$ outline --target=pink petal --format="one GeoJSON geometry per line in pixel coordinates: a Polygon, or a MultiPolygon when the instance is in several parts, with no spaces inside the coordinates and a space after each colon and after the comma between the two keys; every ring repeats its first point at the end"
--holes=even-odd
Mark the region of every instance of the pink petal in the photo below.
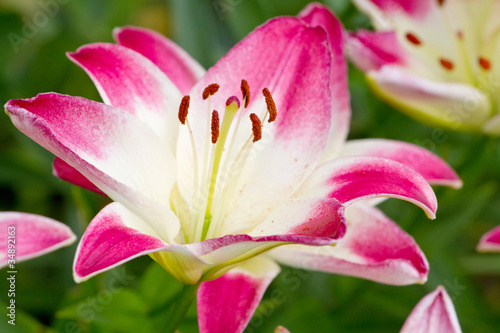
{"type": "Polygon", "coordinates": [[[322,161],[327,161],[335,157],[339,149],[347,137],[351,113],[350,104],[350,98],[347,83],[347,63],[344,54],[344,29],[341,23],[329,9],[323,5],[318,3],[311,3],[302,10],[297,16],[313,27],[321,27],[328,33],[330,47],[332,58],[330,85],[332,95],[331,126],[327,145],[323,154],[322,161]]]}
{"type": "Polygon", "coordinates": [[[104,102],[117,108],[122,109],[134,114],[150,126],[158,136],[165,140],[172,152],[174,152],[179,123],[177,119],[178,107],[182,96],[173,83],[149,60],[138,53],[121,45],[100,43],[81,46],[76,52],[67,54],[72,61],[84,69],[93,81],[99,91],[104,102]]]}
{"type": "Polygon", "coordinates": [[[74,264],[74,277],[77,282],[83,281],[93,276],[139,256],[150,254],[181,282],[186,283],[196,283],[204,273],[206,278],[220,275],[220,270],[227,266],[229,262],[233,264],[243,261],[277,246],[292,243],[297,243],[309,245],[331,245],[335,240],[330,237],[316,237],[302,233],[294,234],[263,235],[252,237],[248,235],[231,235],[186,245],[168,244],[156,236],[155,231],[137,215],[118,203],[112,203],[104,208],[91,222],[80,242],[74,264]]]}
{"type": "Polygon", "coordinates": [[[186,271],[190,268],[198,273],[197,279],[201,274],[200,267],[205,264],[179,245],[169,245],[159,238],[151,235],[155,231],[148,229],[147,225],[136,215],[118,203],[111,203],[102,210],[90,223],[77,248],[73,269],[75,282],[80,282],[84,281],[95,275],[113,268],[139,256],[161,251],[169,251],[184,259],[187,264],[191,263],[192,267],[186,265],[186,271]]]}
{"type": "Polygon", "coordinates": [[[497,227],[489,231],[481,237],[480,241],[477,247],[477,250],[483,252],[500,252],[500,226],[497,227]]]}
{"type": "Polygon", "coordinates": [[[451,299],[443,286],[438,286],[436,290],[424,297],[415,307],[405,322],[403,327],[400,333],[460,333],[462,332],[459,324],[456,312],[451,299]]]}
{"type": "MultiPolygon", "coordinates": [[[[433,9],[434,5],[432,0],[353,0],[363,11],[370,13],[374,11],[376,7],[385,15],[390,17],[391,16],[401,14],[405,14],[411,17],[416,19],[425,17],[428,12],[433,9]]],[[[436,5],[437,7],[437,1],[435,1],[436,5]]]]}
{"type": "Polygon", "coordinates": [[[115,39],[118,43],[139,53],[150,60],[164,72],[171,81],[175,84],[182,94],[188,94],[190,90],[199,79],[204,75],[205,71],[201,65],[186,52],[176,44],[162,35],[156,32],[147,29],[129,26],[130,27],[115,28],[113,32],[115,39]]]}
{"type": "Polygon", "coordinates": [[[297,196],[302,197],[322,197],[335,198],[344,205],[348,205],[362,199],[381,197],[392,197],[406,200],[422,208],[429,218],[435,218],[435,213],[437,209],[437,201],[432,189],[424,178],[417,172],[402,164],[388,159],[375,157],[343,157],[324,164],[315,170],[305,182],[297,196]]]}
{"type": "Polygon", "coordinates": [[[74,168],[59,158],[55,157],[53,164],[53,171],[54,175],[61,179],[88,190],[95,192],[99,194],[106,195],[98,188],[84,176],[74,168]]]}
{"type": "Polygon", "coordinates": [[[43,255],[69,245],[75,241],[76,237],[68,226],[56,221],[42,216],[24,213],[14,212],[0,212],[0,268],[7,266],[12,258],[17,263],[43,255]],[[10,257],[12,251],[15,251],[14,258],[10,257]]]}
{"type": "Polygon", "coordinates": [[[424,148],[404,142],[384,139],[365,139],[363,140],[354,140],[348,141],[341,152],[341,156],[375,156],[390,159],[406,165],[419,173],[431,184],[442,185],[458,188],[462,187],[462,182],[452,168],[444,161],[424,148]]]}
{"type": "Polygon", "coordinates": [[[313,237],[330,238],[337,239],[344,236],[346,227],[344,213],[344,207],[335,199],[291,199],[286,202],[251,231],[248,235],[255,236],[289,234],[301,235],[313,237]]]}
{"type": "Polygon", "coordinates": [[[198,317],[199,327],[201,333],[212,333],[227,332],[236,333],[243,332],[260,302],[266,289],[279,272],[280,267],[270,260],[259,257],[246,262],[214,280],[202,283],[197,295],[198,317]]]}
{"type": "Polygon", "coordinates": [[[275,249],[270,252],[271,257],[284,264],[300,268],[358,277],[382,283],[397,285],[405,285],[426,282],[429,266],[427,261],[421,250],[412,238],[397,225],[376,208],[358,204],[346,209],[348,226],[345,236],[335,247],[322,247],[288,246],[275,249]]]}
{"type": "Polygon", "coordinates": [[[377,70],[384,65],[393,65],[406,66],[408,55],[401,45],[394,31],[380,32],[375,32],[364,30],[359,30],[355,33],[349,34],[347,40],[347,53],[351,61],[362,70],[366,72],[373,70],[377,70]]]}
{"type": "MultiPolygon", "coordinates": [[[[193,89],[191,93],[193,114],[191,120],[197,147],[204,147],[208,101],[201,101],[202,90],[210,83],[217,82],[221,85],[220,90],[212,97],[210,103],[211,109],[224,110],[226,99],[233,95],[240,96],[240,79],[247,79],[253,95],[249,107],[245,112],[255,112],[262,117],[266,109],[261,90],[267,86],[271,92],[278,110],[277,121],[264,124],[265,139],[255,143],[253,151],[242,172],[237,195],[227,220],[240,221],[243,228],[253,227],[256,221],[263,221],[269,209],[273,209],[288,198],[298,186],[306,174],[310,173],[321,157],[329,135],[331,116],[331,94],[328,83],[331,78],[330,73],[331,57],[326,35],[322,28],[310,28],[300,19],[284,17],[272,20],[259,27],[235,47],[213,67],[207,73],[193,89]]],[[[247,114],[233,142],[236,148],[233,154],[229,154],[225,158],[230,160],[234,158],[237,152],[251,135],[251,127],[247,114]]],[[[179,187],[186,200],[191,200],[193,187],[188,177],[180,177],[179,187]]],[[[191,154],[178,158],[179,170],[182,165],[186,174],[192,174],[192,170],[185,167],[192,165],[191,154]]],[[[187,130],[181,133],[179,151],[186,151],[191,147],[187,130]]],[[[204,156],[201,150],[197,156],[204,156]]]]}
{"type": "Polygon", "coordinates": [[[180,226],[177,218],[170,208],[168,199],[175,180],[175,161],[168,149],[150,129],[133,115],[103,104],[76,97],[47,93],[30,99],[9,101],[5,107],[16,127],[35,141],[69,164],[115,201],[119,201],[149,222],[163,239],[172,239],[177,236],[180,226]]]}

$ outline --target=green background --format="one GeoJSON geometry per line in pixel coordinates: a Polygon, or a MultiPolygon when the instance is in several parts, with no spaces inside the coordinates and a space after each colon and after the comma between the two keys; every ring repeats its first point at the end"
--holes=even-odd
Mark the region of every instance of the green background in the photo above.
{"type": "MultiPolygon", "coordinates": [[[[353,113],[350,138],[391,138],[421,145],[447,160],[463,179],[465,186],[460,190],[436,188],[439,205],[437,220],[429,221],[420,209],[405,202],[390,199],[381,205],[382,209],[416,239],[430,262],[429,281],[424,285],[397,287],[383,285],[355,278],[285,268],[272,284],[248,327],[246,332],[272,332],[277,325],[283,325],[293,332],[397,332],[416,303],[439,284],[445,286],[455,305],[464,332],[497,332],[500,327],[500,255],[476,253],[475,247],[482,234],[500,223],[500,153],[498,140],[480,136],[456,133],[450,130],[424,126],[403,115],[376,99],[367,88],[363,74],[350,67],[349,76],[353,113]]],[[[308,1],[290,0],[199,0],[141,1],[61,0],[43,17],[42,3],[51,1],[0,0],[0,104],[14,98],[29,98],[41,92],[52,91],[101,101],[98,93],[88,77],[65,57],[65,52],[74,50],[86,43],[111,41],[112,28],[125,25],[139,25],[157,30],[175,41],[208,68],[256,26],[275,16],[297,14],[308,1]],[[39,22],[35,29],[26,28],[27,22],[39,22]],[[13,33],[25,39],[12,44],[13,33]]],[[[162,310],[181,286],[148,257],[138,259],[77,285],[70,275],[76,244],[48,255],[18,265],[16,298],[17,318],[15,328],[7,324],[5,304],[8,300],[6,270],[0,271],[0,307],[4,308],[0,322],[0,332],[156,332],[162,323],[162,310]]],[[[0,116],[0,211],[13,210],[40,214],[65,222],[80,237],[89,221],[109,201],[101,196],[79,189],[52,176],[51,168],[52,156],[14,128],[7,115],[0,116]]],[[[348,29],[370,28],[368,20],[347,1],[332,0],[323,2],[334,10],[348,29]]],[[[195,307],[180,327],[180,332],[197,332],[195,307]]]]}

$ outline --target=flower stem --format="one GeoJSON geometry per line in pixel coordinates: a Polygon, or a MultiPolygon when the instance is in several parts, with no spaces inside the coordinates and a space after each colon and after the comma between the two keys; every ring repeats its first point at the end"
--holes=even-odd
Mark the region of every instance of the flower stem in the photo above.
{"type": "Polygon", "coordinates": [[[195,299],[200,283],[192,285],[184,285],[183,288],[180,292],[175,298],[173,302],[169,306],[167,312],[166,323],[163,332],[169,333],[173,333],[185,317],[188,310],[195,299]]]}

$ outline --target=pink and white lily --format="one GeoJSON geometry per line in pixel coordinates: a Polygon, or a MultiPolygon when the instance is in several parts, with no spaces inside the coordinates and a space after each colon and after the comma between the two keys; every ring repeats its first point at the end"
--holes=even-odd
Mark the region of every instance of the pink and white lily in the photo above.
{"type": "Polygon", "coordinates": [[[403,327],[400,333],[460,333],[462,332],[459,324],[456,312],[451,299],[446,291],[442,286],[438,286],[436,290],[424,297],[415,307],[405,322],[403,327]]]}
{"type": "Polygon", "coordinates": [[[13,270],[17,263],[31,259],[70,245],[75,242],[76,237],[68,226],[46,217],[26,213],[12,212],[0,212],[0,268],[8,266],[13,270]]]}
{"type": "Polygon", "coordinates": [[[460,130],[484,132],[493,135],[500,135],[500,89],[498,84],[500,77],[500,67],[495,61],[498,57],[500,42],[500,27],[498,19],[500,12],[500,1],[494,0],[462,1],[440,0],[353,0],[359,9],[370,17],[376,32],[364,30],[349,34],[347,54],[354,63],[366,73],[367,80],[375,94],[396,108],[421,121],[434,125],[445,126],[460,130]]]}
{"type": "Polygon", "coordinates": [[[427,261],[415,241],[373,206],[378,198],[393,197],[409,201],[422,208],[429,218],[434,218],[438,203],[428,182],[459,187],[462,182],[446,163],[426,150],[406,143],[386,140],[363,140],[346,143],[350,113],[343,45],[343,29],[337,19],[323,6],[313,3],[296,17],[282,17],[271,20],[256,29],[207,72],[175,44],[156,33],[144,29],[129,27],[115,30],[116,44],[97,43],[84,46],[67,56],[88,73],[101,94],[104,104],[80,98],[51,93],[41,94],[31,99],[9,101],[5,106],[14,124],[24,133],[55,154],[54,173],[61,178],[83,187],[106,194],[115,201],[103,209],[91,222],[79,244],[74,265],[74,277],[78,283],[141,255],[149,255],[185,285],[202,283],[198,293],[199,326],[203,332],[242,331],[279,268],[274,260],[296,266],[362,277],[390,284],[408,284],[425,281],[428,270],[427,261]],[[344,241],[334,246],[345,234],[344,241]]]}

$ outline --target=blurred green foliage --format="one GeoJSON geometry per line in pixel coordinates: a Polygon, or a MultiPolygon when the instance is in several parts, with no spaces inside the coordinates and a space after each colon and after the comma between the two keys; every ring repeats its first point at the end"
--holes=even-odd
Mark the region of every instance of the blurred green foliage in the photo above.
{"type": "MultiPolygon", "coordinates": [[[[417,207],[395,200],[384,201],[382,209],[414,237],[426,254],[431,268],[428,282],[424,285],[393,287],[353,278],[285,268],[272,284],[246,332],[272,332],[277,325],[284,325],[293,332],[397,332],[417,301],[440,284],[444,285],[453,299],[463,330],[467,332],[497,332],[500,327],[500,255],[476,254],[475,247],[481,235],[500,222],[500,153],[498,140],[424,126],[395,111],[375,98],[367,88],[362,73],[350,67],[350,84],[353,112],[350,138],[392,138],[421,145],[447,160],[458,172],[466,184],[462,190],[435,188],[440,207],[436,221],[429,221],[417,207]]],[[[111,42],[111,28],[126,25],[139,25],[160,31],[181,45],[205,67],[211,66],[233,45],[258,25],[275,16],[296,14],[309,2],[301,0],[197,0],[142,1],[56,0],[2,0],[0,7],[0,104],[14,98],[29,98],[40,92],[52,91],[100,100],[96,89],[81,69],[66,59],[65,52],[74,50],[83,44],[95,42],[111,42]],[[42,5],[49,2],[59,4],[48,9],[42,5]],[[12,33],[23,38],[13,41],[12,33]]],[[[181,286],[167,273],[147,257],[138,259],[77,285],[71,278],[72,257],[76,249],[74,245],[43,257],[18,265],[16,301],[17,307],[17,326],[8,325],[6,317],[0,320],[0,332],[156,332],[162,325],[162,311],[181,286]]],[[[14,128],[6,115],[0,118],[0,209],[37,213],[65,222],[80,236],[91,218],[108,202],[105,198],[74,187],[55,178],[51,173],[52,156],[14,128]]],[[[369,28],[369,21],[346,0],[332,0],[323,2],[333,9],[348,29],[369,28]]],[[[196,313],[194,305],[181,327],[180,332],[197,332],[196,313]]],[[[0,305],[3,309],[8,300],[6,274],[3,270],[0,275],[0,305]]]]}

